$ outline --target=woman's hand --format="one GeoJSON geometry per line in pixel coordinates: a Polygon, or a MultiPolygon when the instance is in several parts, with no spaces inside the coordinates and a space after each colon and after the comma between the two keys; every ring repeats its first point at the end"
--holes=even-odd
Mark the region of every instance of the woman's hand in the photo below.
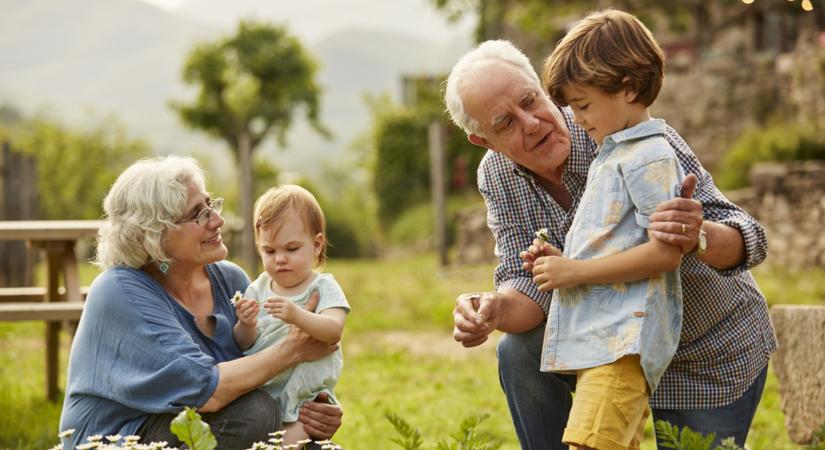
{"type": "Polygon", "coordinates": [[[298,420],[303,424],[304,429],[309,436],[316,440],[330,439],[341,425],[343,412],[340,406],[328,404],[328,394],[320,393],[313,402],[307,402],[301,407],[298,420]]]}

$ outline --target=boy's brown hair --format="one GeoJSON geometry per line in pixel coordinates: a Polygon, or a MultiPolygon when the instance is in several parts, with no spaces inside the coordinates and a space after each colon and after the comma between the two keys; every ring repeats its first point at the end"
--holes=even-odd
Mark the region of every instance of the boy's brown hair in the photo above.
{"type": "Polygon", "coordinates": [[[635,16],[618,10],[608,9],[590,14],[576,24],[572,30],[562,39],[545,62],[542,76],[542,80],[549,95],[558,105],[564,106],[568,104],[561,90],[566,85],[595,86],[612,95],[626,89],[637,93],[634,103],[640,103],[649,107],[657,97],[663,83],[664,55],[651,33],[635,16]]]}
{"type": "Polygon", "coordinates": [[[254,233],[256,242],[258,242],[263,228],[270,226],[279,226],[289,215],[298,215],[302,220],[307,231],[313,237],[320,232],[324,237],[322,248],[315,260],[315,267],[322,267],[326,260],[326,249],[327,245],[325,229],[326,225],[324,213],[313,194],[299,185],[286,184],[270,188],[256,200],[254,207],[254,216],[255,222],[254,233]]]}

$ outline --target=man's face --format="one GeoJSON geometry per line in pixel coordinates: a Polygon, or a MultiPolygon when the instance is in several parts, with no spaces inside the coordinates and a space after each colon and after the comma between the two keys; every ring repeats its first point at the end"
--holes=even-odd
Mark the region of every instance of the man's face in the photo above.
{"type": "Polygon", "coordinates": [[[479,128],[484,137],[469,135],[471,142],[498,152],[540,176],[547,178],[559,173],[570,152],[570,136],[561,113],[543,92],[537,83],[510,64],[491,61],[480,66],[465,87],[462,96],[466,112],[479,123],[479,128]]]}

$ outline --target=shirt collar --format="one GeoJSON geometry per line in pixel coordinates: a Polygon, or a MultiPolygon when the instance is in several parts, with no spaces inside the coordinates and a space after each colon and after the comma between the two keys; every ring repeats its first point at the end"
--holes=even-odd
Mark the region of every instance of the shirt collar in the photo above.
{"type": "Polygon", "coordinates": [[[606,137],[603,144],[607,147],[609,143],[611,147],[623,142],[630,140],[634,140],[661,134],[665,134],[666,130],[666,125],[664,120],[660,119],[651,119],[642,122],[634,126],[612,134],[606,137]]]}

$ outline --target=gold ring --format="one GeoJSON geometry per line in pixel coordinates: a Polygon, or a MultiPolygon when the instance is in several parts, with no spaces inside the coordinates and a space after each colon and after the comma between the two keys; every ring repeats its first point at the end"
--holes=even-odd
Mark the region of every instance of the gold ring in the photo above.
{"type": "Polygon", "coordinates": [[[683,222],[681,225],[681,234],[686,234],[687,230],[687,228],[685,224],[683,222]]]}

